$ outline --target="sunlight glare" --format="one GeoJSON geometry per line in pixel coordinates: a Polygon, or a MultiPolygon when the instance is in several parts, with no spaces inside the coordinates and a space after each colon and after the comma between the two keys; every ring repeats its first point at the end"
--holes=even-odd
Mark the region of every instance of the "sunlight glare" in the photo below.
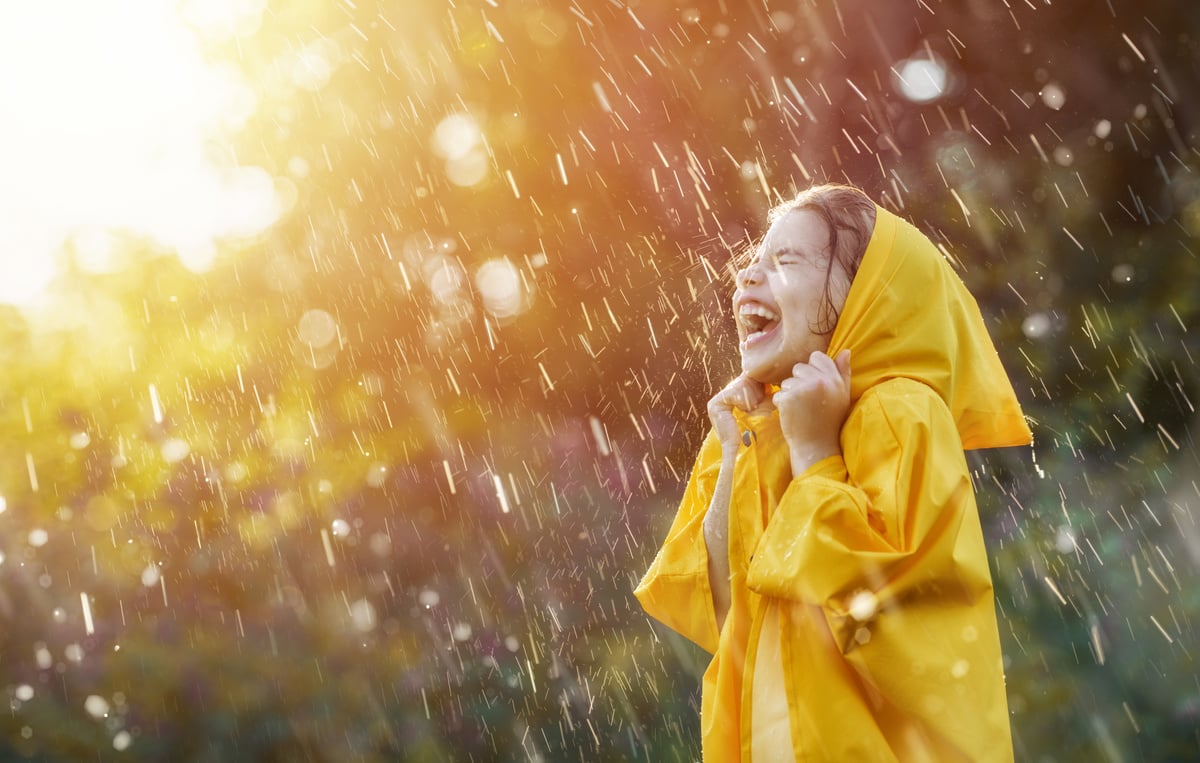
{"type": "Polygon", "coordinates": [[[86,270],[114,270],[113,253],[99,232],[117,230],[178,251],[185,264],[200,271],[211,264],[218,239],[256,235],[276,221],[282,210],[270,176],[258,167],[233,167],[232,150],[221,151],[221,133],[242,126],[256,108],[255,96],[233,68],[206,61],[196,36],[173,3],[145,0],[108,4],[76,0],[48,0],[36,3],[7,3],[0,7],[0,75],[6,83],[0,104],[0,161],[7,177],[0,187],[0,303],[27,304],[35,300],[55,275],[64,241],[84,230],[86,270]]]}

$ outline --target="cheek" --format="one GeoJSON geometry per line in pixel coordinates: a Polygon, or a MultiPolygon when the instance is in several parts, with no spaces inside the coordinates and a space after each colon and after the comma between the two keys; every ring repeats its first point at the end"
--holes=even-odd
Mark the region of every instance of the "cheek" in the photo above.
{"type": "Polygon", "coordinates": [[[821,288],[809,288],[800,291],[794,295],[790,301],[786,313],[786,321],[792,330],[807,333],[819,323],[824,310],[825,300],[821,288]]]}

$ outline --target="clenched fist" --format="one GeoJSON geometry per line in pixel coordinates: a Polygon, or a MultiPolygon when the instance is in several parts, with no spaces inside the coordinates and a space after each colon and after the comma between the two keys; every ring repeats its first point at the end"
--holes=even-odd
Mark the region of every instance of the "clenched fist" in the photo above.
{"type": "Polygon", "coordinates": [[[799,476],[813,464],[829,456],[840,453],[840,433],[850,408],[850,351],[844,349],[835,360],[822,352],[812,352],[808,362],[794,365],[791,376],[782,381],[780,390],[773,395],[773,402],[779,411],[781,428],[790,452],[793,477],[799,476]]]}
{"type": "Polygon", "coordinates": [[[766,413],[774,409],[771,399],[767,394],[763,384],[743,374],[732,381],[708,402],[707,408],[710,419],[719,439],[723,452],[736,453],[740,440],[740,434],[737,422],[733,415],[733,409],[737,408],[747,413],[766,413]]]}

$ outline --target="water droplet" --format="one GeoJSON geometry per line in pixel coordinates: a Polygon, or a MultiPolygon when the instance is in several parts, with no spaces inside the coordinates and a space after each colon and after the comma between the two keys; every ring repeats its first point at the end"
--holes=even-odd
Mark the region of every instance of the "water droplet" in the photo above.
{"type": "Polygon", "coordinates": [[[848,609],[850,614],[856,621],[863,622],[867,621],[874,617],[877,611],[878,605],[878,600],[875,594],[866,590],[860,590],[853,595],[849,602],[848,609]]]}

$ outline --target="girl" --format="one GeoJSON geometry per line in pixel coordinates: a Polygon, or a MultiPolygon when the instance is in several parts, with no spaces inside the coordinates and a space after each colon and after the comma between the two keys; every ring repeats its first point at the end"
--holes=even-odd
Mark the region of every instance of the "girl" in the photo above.
{"type": "Polygon", "coordinates": [[[708,402],[712,429],[704,443],[667,539],[635,593],[648,613],[714,655],[703,679],[701,725],[705,761],[1011,761],[1013,756],[990,574],[964,450],[1027,444],[1032,438],[974,300],[931,242],[911,225],[877,206],[855,188],[825,185],[809,189],[771,213],[769,230],[749,263],[737,273],[733,307],[740,343],[742,374],[708,402]]]}

